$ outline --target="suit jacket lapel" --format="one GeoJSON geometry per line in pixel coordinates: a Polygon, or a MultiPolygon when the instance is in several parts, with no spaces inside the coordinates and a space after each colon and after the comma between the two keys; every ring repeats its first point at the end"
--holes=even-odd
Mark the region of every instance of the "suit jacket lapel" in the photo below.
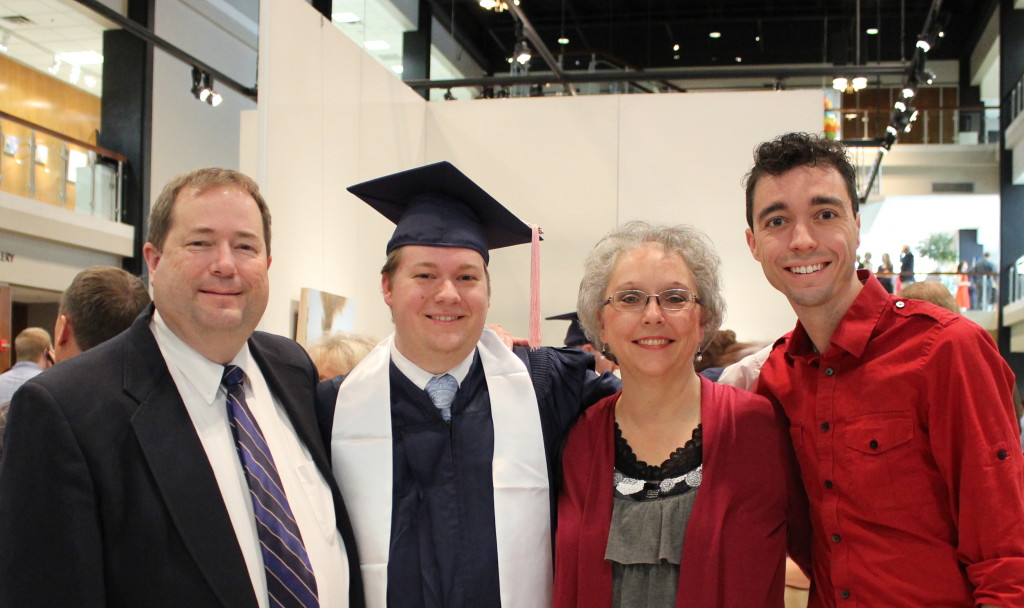
{"type": "Polygon", "coordinates": [[[124,385],[126,393],[139,403],[131,421],[140,445],[173,522],[199,569],[225,606],[257,606],[256,600],[246,565],[208,458],[149,327],[153,306],[128,329],[124,366],[124,385]]]}

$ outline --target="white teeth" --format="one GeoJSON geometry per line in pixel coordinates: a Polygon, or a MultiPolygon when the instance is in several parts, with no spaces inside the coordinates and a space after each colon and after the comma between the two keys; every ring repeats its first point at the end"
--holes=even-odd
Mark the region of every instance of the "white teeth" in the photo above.
{"type": "Polygon", "coordinates": [[[816,271],[821,270],[826,265],[822,263],[823,264],[819,264],[807,266],[799,266],[791,267],[790,271],[796,274],[809,274],[816,271]]]}
{"type": "Polygon", "coordinates": [[[667,339],[642,339],[636,341],[637,344],[644,345],[660,345],[667,344],[671,341],[667,339]]]}
{"type": "Polygon", "coordinates": [[[434,320],[443,321],[453,321],[457,319],[459,317],[455,316],[441,316],[435,315],[430,317],[434,320]]]}

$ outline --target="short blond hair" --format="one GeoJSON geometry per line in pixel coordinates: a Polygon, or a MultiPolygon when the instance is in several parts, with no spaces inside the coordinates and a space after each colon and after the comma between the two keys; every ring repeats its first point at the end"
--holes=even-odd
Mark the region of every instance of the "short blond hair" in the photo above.
{"type": "Polygon", "coordinates": [[[29,327],[20,332],[15,339],[15,348],[16,362],[25,362],[23,361],[35,362],[39,361],[51,346],[51,339],[49,334],[45,329],[37,327],[29,327]]]}
{"type": "Polygon", "coordinates": [[[347,375],[376,345],[378,341],[365,335],[343,332],[338,331],[328,334],[315,341],[308,349],[309,354],[322,378],[327,379],[339,375],[347,375]]]}

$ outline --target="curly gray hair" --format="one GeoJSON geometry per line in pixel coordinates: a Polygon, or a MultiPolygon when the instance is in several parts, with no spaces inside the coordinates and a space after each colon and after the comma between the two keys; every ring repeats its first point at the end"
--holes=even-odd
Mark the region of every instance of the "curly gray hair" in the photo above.
{"type": "Polygon", "coordinates": [[[638,248],[647,243],[657,243],[667,251],[680,255],[694,275],[701,308],[704,338],[699,347],[701,352],[714,337],[724,318],[725,304],[721,294],[719,267],[720,260],[707,236],[689,225],[654,225],[641,221],[633,221],[612,230],[597,243],[585,261],[583,278],[580,284],[577,307],[580,323],[589,340],[602,351],[607,351],[607,345],[600,340],[600,312],[607,298],[606,291],[621,255],[638,248]]]}

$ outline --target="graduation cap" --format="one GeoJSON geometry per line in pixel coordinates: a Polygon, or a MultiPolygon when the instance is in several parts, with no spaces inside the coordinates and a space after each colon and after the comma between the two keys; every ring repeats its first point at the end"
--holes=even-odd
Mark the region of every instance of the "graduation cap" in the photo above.
{"type": "Polygon", "coordinates": [[[378,178],[349,187],[349,191],[396,224],[396,228],[387,245],[387,253],[406,245],[468,248],[480,253],[486,264],[489,260],[488,250],[531,242],[533,230],[447,160],[429,165],[378,178]]]}
{"type": "Polygon", "coordinates": [[[387,245],[387,254],[406,245],[467,248],[479,252],[486,265],[489,261],[489,250],[532,242],[531,269],[530,323],[529,344],[535,348],[541,343],[539,316],[539,228],[526,224],[449,162],[443,161],[371,180],[349,187],[349,191],[397,225],[387,245]]]}
{"type": "Polygon", "coordinates": [[[586,337],[579,320],[577,312],[571,312],[558,315],[547,317],[546,320],[569,320],[570,324],[564,342],[565,347],[579,347],[590,342],[586,337]]]}

